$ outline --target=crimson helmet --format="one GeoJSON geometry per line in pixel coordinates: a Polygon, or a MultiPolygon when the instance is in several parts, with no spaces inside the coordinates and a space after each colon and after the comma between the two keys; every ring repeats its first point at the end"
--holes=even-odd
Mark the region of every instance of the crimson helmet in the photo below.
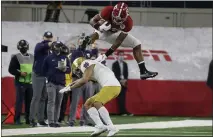
{"type": "Polygon", "coordinates": [[[112,21],[116,23],[116,24],[120,24],[124,22],[127,18],[129,15],[128,9],[128,5],[122,2],[123,3],[119,2],[118,4],[114,6],[112,13],[112,21]]]}

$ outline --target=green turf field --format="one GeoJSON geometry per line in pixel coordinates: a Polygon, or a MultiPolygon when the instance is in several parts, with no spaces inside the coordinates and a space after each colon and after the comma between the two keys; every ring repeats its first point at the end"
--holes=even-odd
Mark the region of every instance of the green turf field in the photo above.
{"type": "MultiPolygon", "coordinates": [[[[125,136],[129,137],[133,136],[137,137],[144,136],[212,136],[212,126],[195,126],[193,127],[188,127],[170,128],[156,129],[152,128],[146,129],[147,128],[139,129],[120,129],[119,133],[115,136],[125,137],[125,136]]],[[[211,120],[211,118],[201,118],[181,117],[166,117],[146,116],[135,116],[129,117],[131,116],[124,116],[126,117],[112,115],[111,117],[115,125],[116,124],[133,124],[151,122],[155,123],[156,122],[168,121],[172,121],[193,120],[211,120]]],[[[52,133],[44,134],[39,133],[16,135],[19,136],[35,136],[42,137],[40,136],[57,137],[88,137],[92,131],[86,132],[72,132],[66,131],[68,132],[58,133],[52,133]]],[[[25,124],[21,125],[9,125],[3,124],[2,127],[3,130],[12,129],[25,128],[29,128],[29,126],[25,124]]],[[[61,125],[65,127],[67,126],[65,123],[61,125]]],[[[106,136],[107,133],[105,133],[100,136],[106,136]]],[[[77,120],[76,125],[77,126],[78,125],[78,121],[77,120]]],[[[53,130],[57,130],[57,128],[53,128],[53,130]]],[[[71,129],[71,126],[66,129],[71,129]]],[[[3,116],[2,119],[4,118],[3,116]]]]}

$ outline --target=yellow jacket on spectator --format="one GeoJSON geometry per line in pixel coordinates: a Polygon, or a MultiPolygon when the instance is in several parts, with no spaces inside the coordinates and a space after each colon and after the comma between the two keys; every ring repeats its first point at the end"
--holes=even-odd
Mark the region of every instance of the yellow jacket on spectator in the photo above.
{"type": "Polygon", "coordinates": [[[65,81],[66,85],[65,83],[66,86],[72,82],[72,72],[68,74],[65,74],[65,81]]]}

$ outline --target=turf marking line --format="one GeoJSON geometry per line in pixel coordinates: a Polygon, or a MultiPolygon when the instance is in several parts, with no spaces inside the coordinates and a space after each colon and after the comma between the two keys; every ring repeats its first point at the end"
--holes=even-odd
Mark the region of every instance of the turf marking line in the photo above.
{"type": "MultiPolygon", "coordinates": [[[[184,120],[180,121],[167,121],[155,122],[151,122],[132,124],[123,124],[115,125],[118,129],[122,130],[131,129],[153,129],[172,128],[186,127],[205,126],[212,126],[212,120],[184,120]]],[[[38,134],[45,134],[52,133],[50,134],[57,133],[78,132],[90,132],[95,130],[95,128],[93,127],[82,127],[78,126],[80,127],[63,127],[57,128],[43,127],[29,128],[11,129],[2,129],[2,136],[12,136],[19,135],[38,134]]]]}

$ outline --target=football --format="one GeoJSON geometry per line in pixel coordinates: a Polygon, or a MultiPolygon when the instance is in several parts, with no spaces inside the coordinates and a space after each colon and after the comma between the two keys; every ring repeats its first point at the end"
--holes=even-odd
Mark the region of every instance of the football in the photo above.
{"type": "MultiPolygon", "coordinates": [[[[108,22],[106,20],[102,19],[101,19],[97,22],[101,25],[106,22],[108,22]]],[[[108,26],[110,23],[109,21],[106,25],[108,26]]]]}
{"type": "Polygon", "coordinates": [[[102,25],[105,21],[106,22],[104,19],[100,19],[98,22],[98,24],[102,25]]]}

